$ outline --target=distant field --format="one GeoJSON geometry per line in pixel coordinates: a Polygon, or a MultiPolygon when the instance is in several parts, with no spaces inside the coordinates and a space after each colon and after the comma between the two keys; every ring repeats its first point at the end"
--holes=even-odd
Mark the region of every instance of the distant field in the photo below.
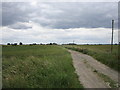
{"type": "Polygon", "coordinates": [[[83,86],[79,84],[79,83],[77,75],[74,72],[74,68],[72,64],[72,59],[70,55],[71,54],[67,52],[67,50],[59,46],[40,45],[30,46],[25,46],[21,45],[23,46],[3,46],[2,51],[2,58],[3,64],[2,62],[3,74],[3,88],[80,88],[83,86]]]}
{"type": "Polygon", "coordinates": [[[120,67],[120,65],[118,65],[119,61],[118,63],[118,55],[119,57],[118,52],[118,45],[114,45],[113,48],[113,52],[111,53],[110,49],[111,51],[111,46],[109,45],[64,45],[64,47],[78,51],[83,53],[86,54],[90,55],[97,59],[99,61],[103,63],[116,70],[119,71],[120,71],[119,69],[120,67]]]}

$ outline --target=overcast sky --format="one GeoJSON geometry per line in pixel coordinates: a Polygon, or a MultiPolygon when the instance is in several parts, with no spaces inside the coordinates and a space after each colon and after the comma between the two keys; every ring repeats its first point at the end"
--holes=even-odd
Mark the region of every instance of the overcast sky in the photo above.
{"type": "Polygon", "coordinates": [[[114,43],[118,43],[118,38],[117,34],[118,32],[117,28],[118,18],[118,3],[116,2],[105,2],[98,2],[69,2],[23,2],[25,3],[19,2],[3,2],[2,5],[2,42],[0,42],[4,44],[9,42],[12,43],[17,42],[30,43],[48,43],[52,42],[61,43],[68,43],[74,41],[79,44],[88,43],[100,43],[104,44],[106,43],[110,43],[111,37],[111,20],[114,19],[115,21],[114,39],[114,43]]]}

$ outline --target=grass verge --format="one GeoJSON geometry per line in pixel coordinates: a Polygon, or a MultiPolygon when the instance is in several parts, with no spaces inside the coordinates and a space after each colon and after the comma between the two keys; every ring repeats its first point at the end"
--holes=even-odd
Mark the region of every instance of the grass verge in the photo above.
{"type": "Polygon", "coordinates": [[[89,69],[90,69],[103,80],[110,88],[116,88],[120,87],[120,86],[119,82],[116,82],[106,75],[105,75],[102,73],[101,73],[88,64],[86,60],[84,60],[84,62],[89,69]]]}
{"type": "Polygon", "coordinates": [[[118,83],[112,80],[110,80],[112,79],[107,76],[103,74],[96,71],[96,74],[103,79],[106,84],[110,87],[112,88],[116,88],[120,87],[118,83]]]}
{"type": "Polygon", "coordinates": [[[119,59],[118,55],[119,57],[118,52],[118,45],[114,45],[112,54],[110,50],[110,45],[75,45],[71,46],[69,45],[65,45],[67,46],[63,46],[69,49],[76,50],[74,51],[82,52],[82,53],[90,55],[102,63],[110,67],[115,70],[120,72],[120,64],[117,63],[119,63],[119,59]]]}

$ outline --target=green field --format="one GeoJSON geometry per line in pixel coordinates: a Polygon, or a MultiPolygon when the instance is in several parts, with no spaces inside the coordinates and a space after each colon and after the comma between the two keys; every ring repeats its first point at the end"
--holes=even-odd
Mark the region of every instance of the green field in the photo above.
{"type": "Polygon", "coordinates": [[[118,55],[119,57],[118,52],[118,47],[120,46],[116,45],[113,45],[113,50],[111,54],[111,46],[109,45],[64,45],[64,47],[74,50],[81,52],[85,54],[91,55],[93,57],[104,64],[105,64],[114,69],[118,71],[120,71],[120,65],[117,63],[119,63],[118,60],[118,55]]]}
{"type": "Polygon", "coordinates": [[[57,46],[51,45],[53,46],[47,45],[35,45],[31,46],[25,45],[21,45],[23,46],[3,46],[2,49],[2,60],[3,78],[3,88],[82,88],[82,85],[79,84],[78,78],[75,72],[75,70],[72,64],[72,59],[70,53],[68,53],[66,49],[59,46],[57,46]]]}

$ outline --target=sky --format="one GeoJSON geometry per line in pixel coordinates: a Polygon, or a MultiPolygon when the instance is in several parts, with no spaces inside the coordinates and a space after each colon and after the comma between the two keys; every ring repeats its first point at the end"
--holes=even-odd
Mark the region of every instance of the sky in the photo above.
{"type": "Polygon", "coordinates": [[[118,43],[118,31],[117,27],[118,21],[118,3],[116,2],[39,2],[33,1],[35,2],[2,2],[2,10],[0,10],[2,14],[2,24],[0,28],[2,28],[2,41],[0,41],[0,43],[4,44],[9,43],[17,43],[22,42],[26,44],[33,43],[47,43],[54,42],[60,44],[70,43],[74,41],[75,43],[80,44],[109,44],[111,41],[111,22],[114,18],[115,22],[114,25],[114,43],[118,43]]]}

